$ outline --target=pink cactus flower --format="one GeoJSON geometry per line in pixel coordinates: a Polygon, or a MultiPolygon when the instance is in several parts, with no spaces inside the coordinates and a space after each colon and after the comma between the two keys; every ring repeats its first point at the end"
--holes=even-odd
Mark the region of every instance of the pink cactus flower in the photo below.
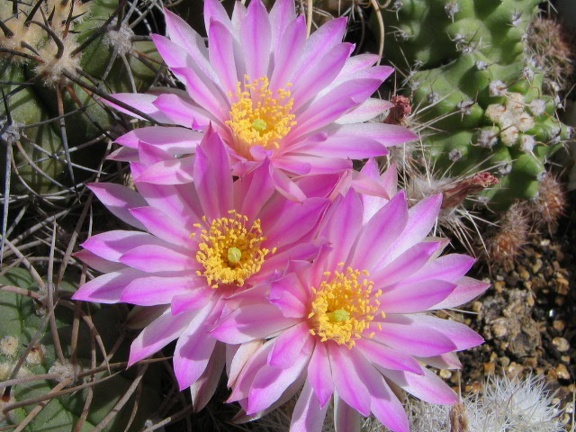
{"type": "MultiPolygon", "coordinates": [[[[341,172],[351,167],[351,160],[386,155],[387,147],[414,140],[417,136],[403,127],[374,121],[393,106],[390,102],[371,97],[393,70],[387,66],[375,66],[379,56],[368,54],[351,56],[355,45],[342,41],[346,30],[346,19],[340,18],[328,22],[308,37],[304,16],[296,16],[294,0],[277,0],[269,14],[261,0],[252,0],[248,7],[237,1],[231,19],[218,0],[206,0],[204,10],[208,44],[183,20],[169,11],[165,11],[167,37],[154,34],[153,39],[159,52],[172,72],[185,86],[187,90],[157,89],[151,94],[114,94],[115,99],[124,104],[115,107],[130,113],[126,106],[131,106],[159,122],[177,125],[184,129],[205,130],[209,124],[222,136],[232,158],[234,173],[239,175],[268,159],[272,176],[277,189],[294,199],[304,200],[304,193],[289,179],[295,175],[341,172]]],[[[145,131],[152,133],[161,126],[153,126],[145,131]]],[[[189,153],[194,153],[195,144],[191,142],[189,153]]],[[[186,143],[185,132],[180,142],[186,143]]]]}
{"type": "MultiPolygon", "coordinates": [[[[328,203],[327,199],[311,198],[301,202],[290,201],[278,193],[271,184],[267,161],[234,182],[227,153],[218,135],[209,130],[197,148],[188,183],[164,185],[137,182],[138,192],[117,184],[96,183],[89,187],[108,209],[136,230],[114,230],[95,235],[87,240],[78,256],[95,269],[105,273],[81,286],[73,299],[104,303],[124,302],[145,307],[154,307],[160,314],[147,325],[132,344],[129,361],[130,365],[155,353],[172,341],[177,340],[173,359],[175,374],[181,389],[192,387],[195,408],[199,409],[209,400],[221,375],[225,357],[225,346],[211,336],[210,331],[215,324],[227,299],[271,278],[276,271],[283,271],[289,259],[309,259],[317,254],[318,248],[310,240],[328,203]]],[[[133,169],[148,165],[140,159],[132,164],[133,169]]]]}
{"type": "Polygon", "coordinates": [[[229,384],[232,388],[231,401],[239,401],[247,416],[256,416],[266,412],[301,391],[293,412],[291,431],[321,431],[330,400],[334,400],[335,430],[360,431],[361,417],[372,414],[385,426],[396,432],[409,431],[409,422],[396,392],[400,388],[425,401],[440,404],[452,404],[458,400],[457,395],[428,367],[459,368],[460,364],[455,353],[481,344],[483,338],[463,324],[435,317],[432,311],[461,305],[485,291],[489,285],[465,276],[474,261],[470,256],[456,254],[440,255],[448,241],[428,236],[440,210],[441,196],[430,197],[409,209],[404,192],[395,193],[389,187],[395,184],[395,175],[385,174],[380,198],[374,184],[379,175],[372,162],[359,176],[355,176],[335,199],[322,222],[319,233],[330,243],[312,263],[294,260],[285,273],[265,286],[242,294],[234,310],[227,310],[213,335],[221,341],[232,344],[254,343],[250,358],[241,370],[231,369],[229,384]],[[358,189],[372,189],[373,196],[359,194],[358,189]]]}

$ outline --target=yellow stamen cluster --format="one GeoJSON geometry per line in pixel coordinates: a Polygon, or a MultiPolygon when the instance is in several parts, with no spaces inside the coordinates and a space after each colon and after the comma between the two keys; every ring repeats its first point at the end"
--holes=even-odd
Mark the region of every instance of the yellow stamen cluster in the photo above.
{"type": "Polygon", "coordinates": [[[282,140],[296,124],[295,115],[291,113],[294,102],[289,91],[285,89],[280,89],[274,92],[269,88],[269,81],[267,77],[262,77],[251,82],[247,75],[243,83],[237,82],[236,102],[231,105],[230,118],[226,123],[231,129],[235,140],[236,150],[245,157],[250,158],[250,148],[255,145],[261,146],[266,149],[271,150],[278,149],[282,140]]]}
{"type": "MultiPolygon", "coordinates": [[[[199,233],[199,249],[196,255],[196,260],[204,266],[204,271],[197,271],[197,275],[206,277],[209,285],[217,289],[220,285],[234,284],[242,287],[246,280],[260,270],[265,258],[270,252],[274,253],[275,249],[271,250],[260,247],[265,238],[262,234],[261,224],[259,219],[253,222],[251,226],[247,227],[248,217],[231,210],[228,217],[223,217],[213,220],[209,227],[198,224],[194,226],[201,229],[199,233]]],[[[191,236],[196,238],[196,233],[191,236]]]]}
{"type": "MultiPolygon", "coordinates": [[[[373,282],[368,279],[368,271],[361,271],[348,267],[344,270],[324,273],[325,278],[318,288],[312,288],[313,298],[310,312],[308,316],[310,324],[310,333],[319,337],[322,342],[332,340],[339,344],[344,344],[351,348],[355,345],[357,339],[363,336],[370,338],[374,336],[373,332],[367,333],[373,320],[379,312],[380,303],[378,299],[382,294],[381,290],[375,291],[373,282]]],[[[383,318],[385,313],[380,313],[383,318]]]]}

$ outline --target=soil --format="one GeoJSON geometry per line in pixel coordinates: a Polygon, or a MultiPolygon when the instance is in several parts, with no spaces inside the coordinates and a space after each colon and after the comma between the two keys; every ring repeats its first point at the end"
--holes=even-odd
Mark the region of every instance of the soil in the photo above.
{"type": "Polygon", "coordinates": [[[492,375],[523,376],[534,375],[545,376],[549,390],[555,393],[555,400],[563,411],[560,418],[567,430],[573,430],[574,412],[576,364],[576,272],[574,264],[576,260],[576,192],[569,195],[569,208],[553,232],[536,232],[531,235],[530,242],[510,268],[483,264],[478,266],[475,277],[488,281],[493,285],[485,294],[468,307],[471,313],[461,313],[460,319],[482,335],[485,339],[484,345],[459,353],[463,368],[460,374],[446,376],[454,386],[465,394],[481,391],[486,378],[492,375]]]}

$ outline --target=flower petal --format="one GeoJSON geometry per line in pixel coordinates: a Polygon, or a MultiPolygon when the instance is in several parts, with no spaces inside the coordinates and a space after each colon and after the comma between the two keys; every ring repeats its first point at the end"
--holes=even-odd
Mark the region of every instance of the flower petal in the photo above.
{"type": "Polygon", "coordinates": [[[320,407],[327,407],[330,399],[334,392],[334,383],[332,377],[332,372],[327,350],[323,342],[316,341],[315,347],[308,366],[308,380],[315,394],[317,401],[320,405],[320,407]]]}
{"type": "Polygon", "coordinates": [[[196,312],[192,319],[177,341],[173,358],[174,370],[181,391],[195,383],[205,370],[215,345],[216,341],[207,331],[204,322],[211,311],[214,304],[210,303],[196,312]]]}
{"type": "Polygon", "coordinates": [[[215,132],[209,130],[205,138],[197,149],[197,153],[194,168],[194,184],[205,215],[210,220],[216,219],[227,213],[231,209],[233,204],[232,193],[232,179],[230,166],[227,154],[221,139],[215,132]]]}
{"type": "Polygon", "coordinates": [[[144,306],[152,306],[162,304],[170,304],[173,297],[187,294],[196,288],[203,287],[206,283],[200,279],[189,275],[183,276],[163,276],[147,275],[145,274],[139,277],[134,278],[127,284],[121,296],[120,300],[124,302],[144,306]]]}
{"type": "Polygon", "coordinates": [[[138,220],[134,218],[130,212],[130,208],[146,206],[148,204],[143,197],[135,191],[121,185],[112,183],[91,183],[87,186],[107,208],[117,217],[126,223],[134,227],[145,230],[145,228],[138,220]]]}
{"type": "Polygon", "coordinates": [[[370,339],[363,338],[356,341],[355,349],[359,350],[370,362],[383,368],[397,370],[407,371],[418,374],[423,373],[420,364],[411,356],[401,351],[392,349],[370,339]]]}
{"type": "Polygon", "coordinates": [[[166,93],[158,96],[154,102],[154,106],[169,118],[171,122],[184,127],[199,130],[205,130],[211,122],[218,124],[218,119],[212,114],[207,111],[203,108],[195,104],[187,93],[184,95],[166,93]]]}
{"type": "Polygon", "coordinates": [[[169,310],[168,310],[144,329],[133,342],[130,349],[130,354],[128,364],[130,366],[139,361],[155,353],[172,341],[179,337],[193,318],[194,314],[184,314],[173,316],[169,310]]]}
{"type": "Polygon", "coordinates": [[[339,118],[337,122],[338,124],[359,123],[371,120],[380,115],[394,106],[392,102],[376,98],[370,98],[355,108],[339,118]]]}
{"type": "MultiPolygon", "coordinates": [[[[317,95],[319,91],[331,83],[338,74],[354,49],[354,45],[350,43],[342,43],[329,50],[324,52],[318,62],[317,67],[313,67],[308,68],[306,73],[301,76],[291,90],[293,99],[306,101],[317,95]]],[[[294,110],[298,109],[299,105],[295,103],[294,110]]]]}
{"type": "Polygon", "coordinates": [[[374,340],[396,350],[415,356],[429,357],[453,351],[457,349],[457,344],[440,330],[421,325],[417,315],[388,315],[385,319],[380,322],[382,330],[375,332],[374,340]]]}
{"type": "Polygon", "coordinates": [[[141,272],[131,269],[124,269],[102,275],[84,284],[74,293],[72,299],[77,300],[104,303],[117,303],[120,299],[122,293],[128,283],[135,277],[141,276],[141,272]]]}
{"type": "Polygon", "coordinates": [[[362,228],[358,235],[356,243],[353,250],[350,265],[355,268],[368,270],[371,274],[373,268],[377,268],[382,256],[391,244],[403,234],[408,217],[408,208],[404,192],[400,192],[368,221],[362,228]]]}
{"type": "Polygon", "coordinates": [[[329,405],[329,404],[320,405],[308,379],[305,383],[294,408],[291,420],[290,429],[291,432],[309,431],[321,431],[323,425],[329,405]]]}
{"type": "Polygon", "coordinates": [[[245,57],[245,62],[248,76],[253,80],[262,77],[267,76],[270,57],[271,43],[271,29],[267,11],[261,1],[256,0],[249,3],[247,10],[247,14],[241,23],[240,36],[241,43],[245,57]]]}
{"type": "Polygon", "coordinates": [[[339,397],[335,395],[334,410],[334,414],[335,432],[361,432],[362,416],[355,409],[351,407],[339,397]]]}
{"type": "Polygon", "coordinates": [[[332,269],[337,268],[338,263],[348,261],[350,252],[357,238],[362,222],[362,210],[360,198],[355,192],[349,191],[344,197],[340,196],[336,198],[323,219],[320,231],[331,243],[332,250],[326,259],[326,269],[332,269]]]}
{"type": "Polygon", "coordinates": [[[275,340],[274,346],[269,355],[268,360],[268,364],[271,366],[283,369],[290,367],[293,361],[301,352],[310,337],[308,325],[306,322],[302,322],[284,331],[277,336],[275,340]]]}
{"type": "Polygon", "coordinates": [[[238,76],[234,51],[234,37],[228,26],[219,21],[214,20],[210,22],[210,27],[208,31],[210,35],[210,51],[209,49],[210,62],[213,66],[222,84],[224,90],[228,93],[235,94],[237,90],[237,83],[241,82],[244,78],[238,76]]]}
{"type": "Polygon", "coordinates": [[[313,343],[310,337],[300,353],[293,358],[290,366],[284,369],[268,366],[261,368],[254,377],[250,390],[246,412],[250,415],[261,411],[267,408],[274,402],[279,399],[288,387],[299,378],[306,366],[309,360],[313,343]]]}
{"type": "Polygon", "coordinates": [[[185,248],[191,248],[190,232],[180,225],[179,222],[173,219],[164,212],[156,208],[150,207],[141,207],[130,210],[131,212],[146,228],[154,236],[170,244],[176,245],[185,248]]]}
{"type": "Polygon", "coordinates": [[[385,379],[381,377],[375,378],[369,382],[370,393],[372,397],[371,410],[375,417],[386,427],[395,432],[409,432],[410,428],[408,418],[403,405],[398,399],[394,393],[387,384],[385,379]]]}
{"type": "Polygon", "coordinates": [[[442,319],[429,315],[420,314],[416,315],[411,315],[411,318],[415,327],[415,331],[419,332],[421,328],[427,328],[441,333],[450,338],[455,345],[455,350],[459,351],[471,348],[479,345],[483,343],[484,339],[477,333],[464,324],[450,320],[442,319]]]}
{"type": "Polygon", "coordinates": [[[113,230],[92,236],[83,243],[82,247],[100,257],[113,262],[119,262],[121,256],[128,251],[134,248],[145,244],[158,243],[150,234],[138,231],[117,230],[113,230]]]}
{"type": "Polygon", "coordinates": [[[280,309],[283,316],[289,318],[303,318],[308,312],[307,300],[304,289],[300,285],[298,278],[292,273],[288,273],[287,275],[272,282],[268,298],[271,303],[280,309]]]}
{"type": "Polygon", "coordinates": [[[102,273],[109,273],[121,270],[126,266],[117,262],[108,261],[85,249],[83,249],[73,254],[74,257],[80,260],[92,268],[102,273]]]}
{"type": "Polygon", "coordinates": [[[246,215],[250,221],[258,218],[258,214],[262,209],[266,203],[273,195],[275,190],[274,185],[270,180],[269,171],[269,161],[265,161],[254,169],[234,182],[233,189],[234,187],[235,207],[241,214],[246,215]]]}
{"type": "MultiPolygon", "coordinates": [[[[371,279],[377,287],[384,287],[391,286],[401,281],[406,281],[426,264],[442,244],[439,242],[423,242],[413,246],[380,271],[371,274],[371,279]]],[[[425,283],[429,279],[421,282],[425,283]]],[[[434,279],[432,276],[430,279],[434,279]]]]}
{"type": "Polygon", "coordinates": [[[226,348],[224,344],[217,342],[213,350],[205,370],[202,374],[190,387],[192,399],[192,404],[195,412],[198,412],[206,406],[214,394],[218,387],[225,364],[225,354],[226,348]]]}
{"type": "Polygon", "coordinates": [[[457,282],[457,287],[450,295],[437,305],[435,305],[433,309],[447,309],[456,307],[467,303],[485,292],[490,286],[490,284],[470,278],[465,277],[457,282]]]}
{"type": "Polygon", "coordinates": [[[457,286],[450,282],[435,280],[430,280],[423,283],[418,283],[412,284],[408,283],[399,283],[390,290],[386,290],[380,298],[381,308],[387,313],[413,313],[426,311],[439,303],[450,295],[457,286]]]}
{"type": "Polygon", "coordinates": [[[104,99],[102,99],[103,102],[121,112],[142,120],[146,120],[136,112],[139,112],[148,116],[160,123],[165,123],[172,124],[171,120],[153,104],[157,96],[153,94],[133,93],[115,93],[104,99]]]}
{"type": "MultiPolygon", "coordinates": [[[[305,17],[301,15],[289,24],[281,35],[278,44],[278,48],[274,50],[274,67],[270,79],[270,90],[276,91],[287,86],[297,66],[303,48],[306,42],[306,26],[305,17]]],[[[273,25],[272,29],[274,35],[275,26],[273,25]]],[[[275,1],[275,5],[279,3],[275,1]]]]}
{"type": "Polygon", "coordinates": [[[167,272],[189,272],[198,266],[196,259],[193,257],[165,246],[155,245],[143,245],[134,248],[122,255],[119,261],[126,265],[143,271],[148,273],[167,272]]]}
{"type": "Polygon", "coordinates": [[[435,195],[419,202],[409,209],[409,217],[403,233],[394,243],[389,245],[381,258],[381,263],[386,264],[392,261],[409,248],[425,239],[435,225],[440,208],[442,197],[441,195],[435,195]]]}
{"type": "Polygon", "coordinates": [[[430,403],[439,404],[453,404],[459,401],[458,396],[443,380],[434,373],[427,369],[423,368],[424,373],[419,375],[408,372],[387,370],[380,370],[391,381],[409,393],[422,400],[430,403]]]}
{"type": "Polygon", "coordinates": [[[194,157],[184,157],[182,158],[165,160],[155,163],[143,171],[139,176],[133,180],[137,183],[152,183],[160,185],[171,185],[188,184],[193,182],[192,169],[194,162],[194,157]]]}
{"type": "Polygon", "coordinates": [[[277,307],[272,305],[260,304],[247,304],[235,309],[233,312],[223,318],[212,332],[213,336],[220,341],[231,344],[245,343],[254,340],[268,337],[281,330],[291,327],[294,323],[294,319],[282,317],[277,307]]]}
{"type": "MultiPolygon", "coordinates": [[[[186,23],[182,18],[166,9],[164,9],[164,16],[166,23],[167,34],[172,42],[186,51],[191,58],[193,63],[197,65],[202,70],[214,81],[215,74],[211,65],[208,59],[208,52],[203,38],[186,23]]],[[[163,59],[165,53],[161,52],[163,59]]],[[[181,57],[185,59],[186,55],[181,57]]],[[[156,42],[155,38],[152,39],[156,42]]]]}
{"type": "Polygon", "coordinates": [[[339,346],[335,344],[329,344],[328,349],[335,390],[339,397],[350,406],[358,411],[364,416],[370,416],[371,397],[367,388],[365,378],[370,375],[370,370],[374,368],[364,359],[356,355],[354,349],[349,349],[345,346],[339,346]]]}

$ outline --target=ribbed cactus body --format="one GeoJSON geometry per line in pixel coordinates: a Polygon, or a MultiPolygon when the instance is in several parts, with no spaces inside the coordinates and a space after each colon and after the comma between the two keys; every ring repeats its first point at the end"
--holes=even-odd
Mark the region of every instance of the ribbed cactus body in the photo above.
{"type": "MultiPolygon", "coordinates": [[[[156,77],[159,58],[151,41],[132,40],[133,35],[127,23],[118,23],[119,0],[94,0],[90,2],[43,0],[38,9],[34,10],[35,3],[18,2],[17,14],[13,12],[13,1],[0,4],[0,17],[4,24],[4,36],[0,37],[0,69],[2,76],[3,103],[0,107],[0,119],[2,123],[2,141],[13,146],[12,194],[45,194],[71,187],[69,163],[75,165],[74,174],[76,183],[87,177],[86,173],[96,168],[101,161],[105,143],[115,122],[113,112],[103,104],[93,92],[94,87],[102,94],[116,92],[145,91],[156,77]],[[5,132],[8,128],[17,131],[17,140],[5,132]]],[[[3,151],[2,156],[4,164],[7,152],[3,151]]]]}
{"type": "Polygon", "coordinates": [[[423,140],[438,171],[451,175],[469,175],[487,168],[500,177],[500,184],[484,192],[493,207],[506,207],[519,198],[530,198],[535,195],[545,174],[544,164],[569,136],[569,129],[555,118],[558,102],[555,94],[545,94],[543,86],[544,76],[531,60],[526,44],[527,28],[538,12],[538,0],[487,0],[480,2],[469,0],[399,0],[394,3],[393,10],[385,13],[384,19],[395,40],[386,43],[386,59],[406,75],[405,86],[416,110],[416,121],[429,126],[422,130],[423,140]]]}
{"type": "MultiPolygon", "coordinates": [[[[107,416],[112,415],[112,421],[102,430],[107,431],[124,430],[132,420],[131,430],[139,430],[159,406],[161,396],[147,383],[143,384],[139,393],[132,394],[131,401],[116,414],[112,413],[114,406],[126,393],[134,378],[133,370],[108,371],[107,367],[101,367],[103,359],[100,349],[101,345],[109,350],[119,341],[116,352],[108,364],[126,360],[130,341],[121,337],[122,325],[119,314],[110,308],[94,310],[90,318],[95,330],[91,331],[82,319],[76,329],[73,325],[74,310],[58,304],[54,311],[58,340],[52,334],[45,305],[23,294],[1,290],[0,295],[0,314],[2,321],[0,328],[0,382],[12,381],[12,385],[1,389],[3,409],[7,409],[7,415],[0,418],[0,428],[7,428],[16,425],[22,426],[27,416],[41,404],[45,405],[25,427],[25,431],[90,431],[102,423],[107,416]],[[66,363],[62,365],[56,352],[55,339],[66,358],[66,363]],[[97,333],[100,343],[93,344],[97,333]],[[73,354],[71,340],[76,340],[73,354]],[[132,411],[137,396],[137,410],[132,411]],[[11,409],[16,403],[22,406],[11,409]],[[73,429],[81,423],[81,428],[73,429]],[[76,391],[67,391],[76,387],[76,391]],[[85,419],[80,421],[84,413],[85,419]]],[[[0,277],[0,283],[39,293],[37,284],[26,270],[17,268],[0,277]]],[[[59,288],[74,291],[70,284],[64,283],[59,288]]],[[[154,388],[159,388],[159,384],[155,381],[154,388]]],[[[153,374],[147,374],[147,380],[153,374]]]]}

